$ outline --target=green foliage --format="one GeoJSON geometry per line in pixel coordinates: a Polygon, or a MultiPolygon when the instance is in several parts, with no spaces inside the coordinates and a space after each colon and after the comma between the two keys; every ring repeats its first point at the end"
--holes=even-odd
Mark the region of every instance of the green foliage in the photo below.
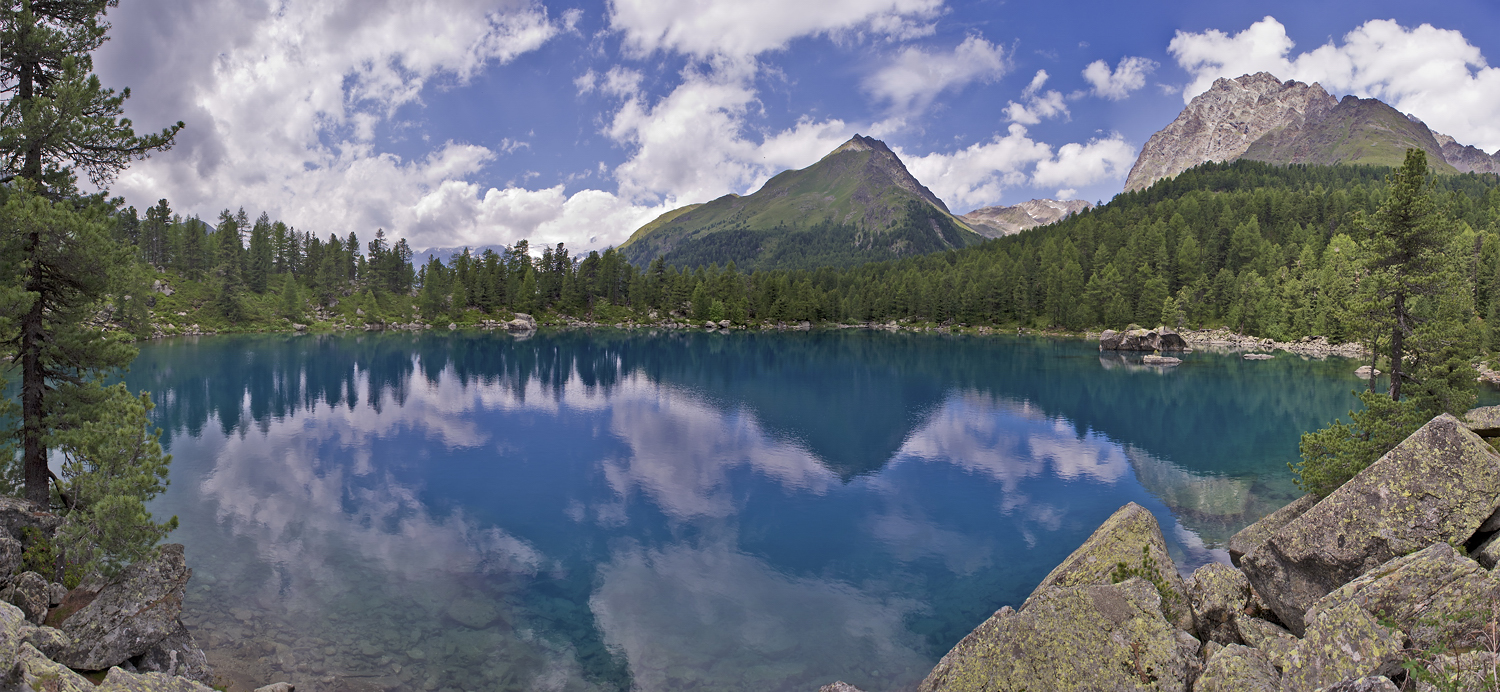
{"type": "Polygon", "coordinates": [[[1135,577],[1140,577],[1153,585],[1160,595],[1162,612],[1168,620],[1175,620],[1177,616],[1177,608],[1183,597],[1176,592],[1162,575],[1158,565],[1150,553],[1149,546],[1143,546],[1140,564],[1132,566],[1123,561],[1117,563],[1110,576],[1111,584],[1117,584],[1135,577]]]}
{"type": "Polygon", "coordinates": [[[1365,391],[1356,394],[1363,407],[1350,413],[1350,424],[1337,419],[1329,427],[1303,434],[1300,443],[1301,460],[1291,466],[1299,489],[1325,497],[1398,444],[1430,419],[1414,400],[1394,401],[1384,393],[1365,391]]]}
{"type": "Polygon", "coordinates": [[[27,526],[21,529],[22,537],[22,570],[35,572],[51,580],[57,568],[57,556],[49,536],[42,530],[36,527],[27,526]]]}

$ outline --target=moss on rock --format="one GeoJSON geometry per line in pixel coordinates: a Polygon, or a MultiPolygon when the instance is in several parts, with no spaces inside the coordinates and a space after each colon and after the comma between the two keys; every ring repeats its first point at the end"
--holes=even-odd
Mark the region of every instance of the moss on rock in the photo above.
{"type": "Polygon", "coordinates": [[[1306,636],[1292,652],[1283,668],[1285,688],[1293,690],[1316,690],[1344,680],[1397,671],[1406,636],[1400,630],[1384,625],[1362,608],[1352,603],[1344,603],[1321,611],[1309,617],[1306,636]]]}
{"type": "Polygon", "coordinates": [[[1209,660],[1205,669],[1194,685],[1194,692],[1278,692],[1281,688],[1281,674],[1272,664],[1264,652],[1241,645],[1232,644],[1223,648],[1209,660]]]}

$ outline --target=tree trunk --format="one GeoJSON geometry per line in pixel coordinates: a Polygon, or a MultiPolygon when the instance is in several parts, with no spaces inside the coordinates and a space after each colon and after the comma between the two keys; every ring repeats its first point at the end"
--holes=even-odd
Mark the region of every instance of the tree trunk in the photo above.
{"type": "Polygon", "coordinates": [[[1406,324],[1405,298],[1404,294],[1398,291],[1393,297],[1393,312],[1395,316],[1391,348],[1391,380],[1389,391],[1392,401],[1399,401],[1402,377],[1404,328],[1406,324]]]}

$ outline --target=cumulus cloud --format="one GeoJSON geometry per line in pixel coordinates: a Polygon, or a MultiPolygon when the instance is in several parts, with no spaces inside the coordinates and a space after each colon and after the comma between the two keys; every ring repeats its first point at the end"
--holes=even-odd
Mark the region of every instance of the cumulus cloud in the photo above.
{"type": "Polygon", "coordinates": [[[1023,104],[1011,100],[1004,110],[1008,121],[1025,125],[1034,125],[1040,123],[1043,119],[1069,115],[1063,95],[1056,90],[1040,91],[1048,80],[1050,75],[1044,70],[1039,70],[1022,93],[1023,104]]]}
{"type": "Polygon", "coordinates": [[[1460,31],[1439,29],[1425,23],[1411,29],[1391,20],[1371,20],[1345,35],[1340,42],[1331,41],[1308,52],[1293,54],[1295,45],[1280,22],[1268,16],[1235,35],[1212,29],[1201,33],[1177,32],[1168,50],[1193,79],[1182,92],[1185,102],[1209,88],[1215,79],[1267,70],[1279,78],[1320,83],[1331,92],[1378,98],[1425,121],[1433,129],[1492,152],[1500,146],[1500,124],[1491,115],[1500,110],[1500,68],[1489,67],[1479,48],[1470,43],[1460,31]]]}
{"type": "Polygon", "coordinates": [[[622,33],[627,47],[638,54],[649,54],[658,51],[675,51],[700,58],[714,56],[749,57],[786,47],[791,40],[810,36],[850,37],[856,39],[867,36],[905,40],[933,32],[931,23],[943,6],[942,0],[831,0],[811,3],[800,0],[764,0],[752,3],[735,0],[613,0],[610,4],[610,28],[622,33]]]}
{"type": "Polygon", "coordinates": [[[892,61],[867,79],[863,86],[875,97],[899,111],[923,111],[941,92],[956,90],[976,81],[990,82],[1004,75],[1009,67],[1004,49],[978,36],[970,35],[950,53],[933,53],[918,47],[908,47],[900,51],[892,61]]]}
{"type": "MultiPolygon", "coordinates": [[[[1032,139],[1023,125],[1013,123],[1005,134],[951,153],[934,153],[923,156],[902,156],[911,172],[937,195],[955,208],[973,207],[997,202],[1007,188],[1026,186],[1077,188],[1124,176],[1134,162],[1136,151],[1116,133],[1084,144],[1068,143],[1054,151],[1052,146],[1032,139]]],[[[1076,190],[1059,190],[1058,196],[1065,198],[1076,194],[1076,190]]]]}
{"type": "Polygon", "coordinates": [[[1157,62],[1141,57],[1123,57],[1113,71],[1104,60],[1097,60],[1086,67],[1082,74],[1091,85],[1096,96],[1113,100],[1120,100],[1128,97],[1130,93],[1145,86],[1145,77],[1158,67],[1157,62]]]}

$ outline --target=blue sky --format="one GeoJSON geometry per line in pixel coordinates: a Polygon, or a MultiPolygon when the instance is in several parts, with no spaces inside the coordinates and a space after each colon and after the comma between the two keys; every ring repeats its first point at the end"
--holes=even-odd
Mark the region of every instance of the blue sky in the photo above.
{"type": "Polygon", "coordinates": [[[111,188],[140,209],[165,196],[181,213],[212,217],[225,207],[267,212],[305,231],[370,236],[378,226],[420,248],[533,241],[586,249],[618,244],[642,223],[671,208],[732,192],[748,194],[779,170],[807,166],[856,132],[881,138],[956,212],[1045,196],[1107,200],[1119,191],[1141,145],[1215,79],[1266,69],[1284,80],[1320,81],[1334,95],[1377,96],[1461,142],[1500,150],[1500,69],[1487,65],[1500,51],[1500,10],[1485,2],[1050,2],[910,0],[617,0],[606,2],[531,2],[527,0],[126,0],[110,14],[113,38],[96,57],[96,68],[108,86],[133,88],[127,112],[143,130],[185,120],[177,148],[131,167],[111,188]]]}

